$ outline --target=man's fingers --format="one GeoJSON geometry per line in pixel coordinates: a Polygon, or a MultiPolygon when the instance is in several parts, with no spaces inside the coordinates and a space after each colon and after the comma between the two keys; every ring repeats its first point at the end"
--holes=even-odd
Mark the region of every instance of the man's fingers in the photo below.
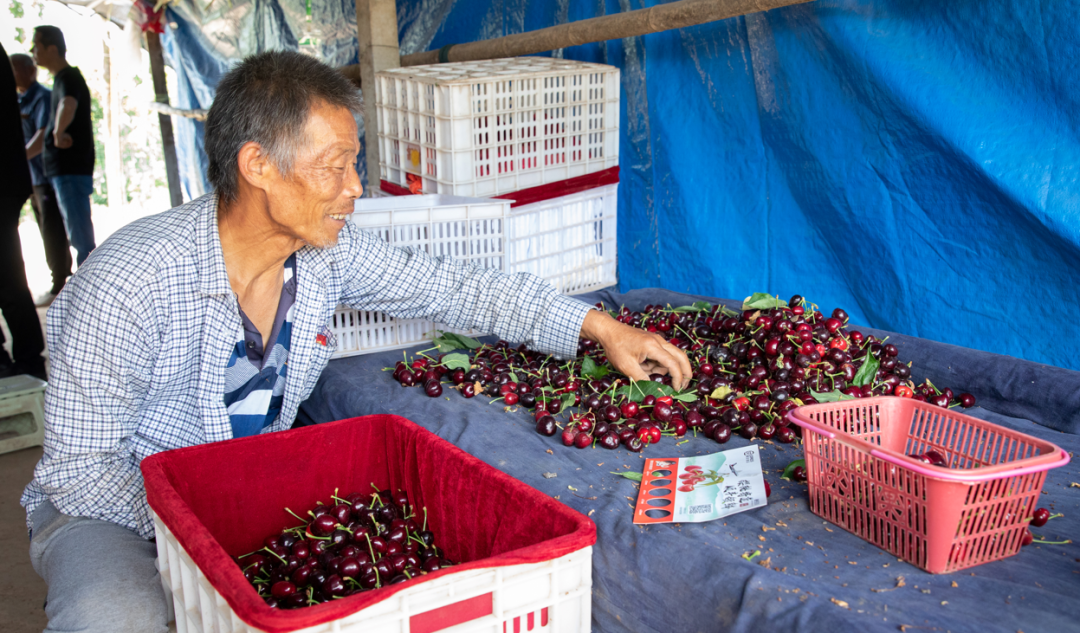
{"type": "Polygon", "coordinates": [[[672,354],[674,355],[682,370],[685,381],[680,389],[685,388],[690,379],[693,375],[693,371],[686,353],[681,349],[673,345],[668,344],[672,349],[672,354]]]}
{"type": "Polygon", "coordinates": [[[684,388],[687,376],[678,360],[677,355],[672,353],[668,348],[672,348],[677,352],[681,351],[665,343],[661,343],[656,346],[655,350],[650,353],[649,357],[666,367],[672,378],[673,384],[680,390],[684,388]]]}
{"type": "Polygon", "coordinates": [[[672,376],[673,383],[680,390],[684,389],[692,376],[693,372],[687,356],[682,350],[668,342],[664,337],[658,334],[654,334],[654,339],[660,346],[661,354],[654,355],[654,360],[658,361],[668,369],[672,376]]]}
{"type": "Polygon", "coordinates": [[[627,368],[630,371],[623,371],[631,380],[638,381],[649,381],[649,375],[643,366],[631,362],[627,368]]]}

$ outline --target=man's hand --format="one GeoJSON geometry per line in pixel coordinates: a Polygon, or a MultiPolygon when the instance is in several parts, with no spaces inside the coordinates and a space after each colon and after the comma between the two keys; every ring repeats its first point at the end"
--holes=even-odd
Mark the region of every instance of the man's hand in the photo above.
{"type": "Polygon", "coordinates": [[[679,390],[685,389],[693,373],[685,352],[671,344],[660,335],[643,331],[618,322],[606,313],[594,310],[588,313],[582,326],[581,336],[595,340],[604,348],[608,359],[617,370],[634,380],[648,380],[651,373],[672,375],[672,385],[679,390]]]}
{"type": "Polygon", "coordinates": [[[54,134],[54,145],[59,149],[65,149],[70,148],[73,144],[73,140],[70,134],[64,133],[59,134],[54,134]]]}

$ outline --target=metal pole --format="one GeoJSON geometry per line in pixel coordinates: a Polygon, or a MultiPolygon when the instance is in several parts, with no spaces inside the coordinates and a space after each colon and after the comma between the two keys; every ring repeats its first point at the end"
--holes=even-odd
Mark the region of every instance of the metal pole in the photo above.
{"type": "Polygon", "coordinates": [[[365,143],[368,182],[368,189],[378,188],[381,177],[378,126],[375,93],[375,73],[381,70],[400,67],[400,55],[395,0],[357,0],[356,5],[360,66],[360,76],[364,100],[365,143]]]}
{"type": "MultiPolygon", "coordinates": [[[[161,131],[167,178],[172,206],[180,206],[183,202],[178,167],[175,142],[171,120],[170,116],[159,113],[159,123],[161,131]]],[[[165,104],[169,103],[163,55],[159,35],[152,31],[146,31],[147,49],[149,53],[153,85],[156,97],[156,102],[165,104]]]]}

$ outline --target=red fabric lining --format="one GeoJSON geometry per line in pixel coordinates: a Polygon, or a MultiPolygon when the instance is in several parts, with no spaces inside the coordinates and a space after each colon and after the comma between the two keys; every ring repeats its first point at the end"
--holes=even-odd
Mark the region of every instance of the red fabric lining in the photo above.
{"type": "Polygon", "coordinates": [[[149,457],[141,463],[149,504],[237,615],[248,624],[271,633],[280,633],[336,620],[370,606],[417,582],[464,570],[542,562],[595,544],[596,528],[590,519],[464,452],[444,440],[399,416],[377,415],[164,452],[149,457]],[[269,609],[246,580],[231,557],[261,548],[262,539],[275,531],[298,523],[283,510],[285,506],[302,515],[319,501],[330,503],[329,495],[337,488],[341,494],[372,491],[371,482],[383,488],[404,489],[417,508],[428,508],[428,523],[450,559],[463,563],[407,583],[300,610],[269,609]]]}
{"type": "MultiPolygon", "coordinates": [[[[619,182],[619,167],[615,166],[601,171],[496,196],[494,198],[514,200],[510,207],[515,207],[547,200],[619,182]]],[[[380,188],[385,192],[397,196],[414,194],[410,189],[381,179],[380,188]]]]}

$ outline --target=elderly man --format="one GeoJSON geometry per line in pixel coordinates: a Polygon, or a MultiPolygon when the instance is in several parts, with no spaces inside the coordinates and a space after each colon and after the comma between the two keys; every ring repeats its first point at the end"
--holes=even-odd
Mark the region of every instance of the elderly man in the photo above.
{"type": "Polygon", "coordinates": [[[206,125],[206,148],[214,193],[123,228],[98,248],[68,283],[49,311],[48,334],[53,373],[46,399],[46,451],[23,498],[32,531],[31,559],[49,586],[48,609],[51,630],[116,631],[164,631],[168,610],[154,565],[153,527],[137,464],[157,451],[289,428],[335,348],[326,325],[338,303],[408,318],[427,317],[458,327],[475,327],[565,357],[575,354],[579,335],[600,341],[616,368],[639,380],[654,371],[670,371],[676,384],[683,387],[691,375],[687,357],[660,337],[629,328],[575,300],[560,296],[544,281],[526,274],[508,275],[411,250],[396,249],[347,222],[362,189],[355,168],[359,147],[355,115],[361,110],[354,89],[334,70],[301,54],[278,52],[252,56],[221,79],[206,125]]]}

